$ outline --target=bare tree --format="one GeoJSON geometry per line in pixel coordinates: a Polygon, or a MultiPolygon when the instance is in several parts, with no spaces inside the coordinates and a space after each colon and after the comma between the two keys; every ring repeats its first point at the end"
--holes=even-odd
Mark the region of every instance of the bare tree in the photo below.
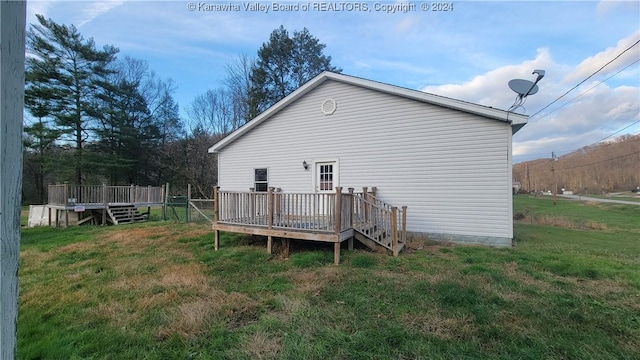
{"type": "Polygon", "coordinates": [[[208,135],[225,135],[234,130],[234,125],[232,101],[229,92],[221,88],[214,90],[207,90],[205,93],[198,95],[186,109],[188,116],[188,128],[192,134],[199,133],[204,133],[208,135]]]}
{"type": "MultiPolygon", "coordinates": [[[[596,193],[636,189],[640,184],[640,146],[640,135],[626,135],[613,140],[585,147],[560,157],[553,165],[557,182],[559,188],[565,188],[580,193],[596,193]]],[[[540,159],[516,164],[513,171],[514,180],[533,185],[527,191],[537,191],[553,189],[554,183],[551,159],[540,159]]]]}
{"type": "Polygon", "coordinates": [[[235,129],[241,126],[250,120],[250,103],[251,77],[252,68],[255,66],[256,60],[244,54],[236,58],[230,63],[225,66],[227,76],[223,82],[226,86],[230,94],[232,106],[233,128],[235,129]]]}

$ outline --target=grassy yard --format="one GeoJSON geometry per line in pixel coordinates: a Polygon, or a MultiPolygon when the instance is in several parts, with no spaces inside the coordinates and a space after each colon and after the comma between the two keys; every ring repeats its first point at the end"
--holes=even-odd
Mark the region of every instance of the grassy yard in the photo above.
{"type": "Polygon", "coordinates": [[[516,247],[509,249],[445,245],[417,239],[398,258],[365,250],[343,251],[342,264],[334,267],[332,248],[328,245],[293,242],[290,258],[281,257],[277,246],[273,257],[266,253],[264,240],[224,233],[220,251],[212,251],[213,237],[207,226],[157,221],[131,226],[24,229],[21,248],[18,353],[20,359],[484,359],[636,359],[640,351],[640,206],[592,204],[559,200],[555,207],[550,199],[516,197],[514,201],[519,218],[515,226],[516,247]]]}

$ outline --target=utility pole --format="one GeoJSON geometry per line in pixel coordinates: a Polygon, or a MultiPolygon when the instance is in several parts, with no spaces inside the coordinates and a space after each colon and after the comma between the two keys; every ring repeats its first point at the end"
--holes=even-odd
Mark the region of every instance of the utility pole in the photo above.
{"type": "Polygon", "coordinates": [[[22,1],[0,0],[0,171],[0,359],[11,360],[15,358],[18,290],[18,276],[20,233],[20,211],[22,172],[22,128],[24,100],[25,49],[26,3],[22,1]]]}
{"type": "Polygon", "coordinates": [[[552,159],[551,168],[554,185],[553,196],[553,204],[556,205],[557,186],[557,182],[555,174],[555,169],[554,164],[558,159],[555,154],[556,153],[552,152],[552,159]]]}
{"type": "Polygon", "coordinates": [[[525,177],[527,180],[527,192],[531,192],[531,178],[529,175],[529,163],[525,163],[524,166],[525,177]]]}

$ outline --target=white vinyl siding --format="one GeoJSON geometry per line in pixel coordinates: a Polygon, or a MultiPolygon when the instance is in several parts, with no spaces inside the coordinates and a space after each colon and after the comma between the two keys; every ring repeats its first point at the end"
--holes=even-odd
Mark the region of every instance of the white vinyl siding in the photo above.
{"type": "Polygon", "coordinates": [[[512,227],[510,155],[511,127],[507,123],[335,81],[328,80],[221,150],[219,154],[219,184],[222,190],[246,191],[253,186],[253,168],[269,165],[269,185],[287,192],[314,192],[314,163],[328,159],[337,159],[336,180],[343,188],[354,187],[359,192],[362,186],[377,187],[381,199],[395,206],[408,206],[408,230],[416,232],[512,238],[512,227]],[[331,116],[321,112],[322,103],[329,98],[335,100],[337,109],[331,116]],[[310,165],[307,171],[302,165],[304,160],[310,165]]]}

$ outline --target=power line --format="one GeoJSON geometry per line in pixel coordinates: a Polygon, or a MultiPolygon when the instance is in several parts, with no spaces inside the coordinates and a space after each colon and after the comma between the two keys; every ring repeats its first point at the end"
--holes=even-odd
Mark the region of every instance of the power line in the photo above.
{"type": "Polygon", "coordinates": [[[541,109],[537,112],[530,116],[530,118],[535,116],[549,107],[558,101],[569,93],[574,90],[585,82],[592,77],[598,73],[610,64],[639,43],[640,43],[640,39],[633,44],[597,70],[586,78],[570,89],[550,103],[541,109]]]}
{"type": "Polygon", "coordinates": [[[634,122],[613,133],[587,146],[589,146],[597,143],[607,139],[616,134],[636,124],[640,123],[640,120],[638,120],[634,122]]]}
{"type": "MultiPolygon", "coordinates": [[[[575,101],[578,98],[584,95],[605,82],[616,76],[623,71],[634,65],[640,61],[640,59],[638,59],[598,83],[590,88],[584,91],[564,104],[556,108],[552,111],[535,120],[539,120],[544,118],[575,101]]],[[[580,148],[574,149],[567,149],[561,150],[558,152],[573,152],[585,147],[591,146],[608,138],[636,124],[640,121],[637,121],[607,136],[588,145],[581,146],[580,148]]],[[[535,156],[547,154],[547,152],[540,153],[516,155],[520,157],[525,156],[535,156]]],[[[601,125],[595,129],[601,128],[605,125],[601,125]]],[[[611,120],[606,123],[608,123],[613,120],[611,120]]]]}
{"type": "MultiPolygon", "coordinates": [[[[638,59],[621,69],[605,79],[599,82],[595,85],[581,93],[567,102],[540,117],[534,120],[538,121],[561,109],[561,108],[565,107],[580,97],[584,95],[617,75],[623,71],[634,65],[640,61],[640,59],[638,59]]],[[[539,110],[537,113],[531,116],[532,117],[540,112],[539,110]]],[[[545,109],[543,108],[541,111],[545,109]]],[[[530,122],[530,124],[534,122],[530,122]]]]}
{"type": "Polygon", "coordinates": [[[587,164],[579,165],[567,168],[562,168],[557,170],[569,170],[582,167],[589,166],[605,162],[614,160],[633,155],[638,154],[640,154],[640,150],[635,152],[623,155],[608,159],[595,162],[587,164]]]}

